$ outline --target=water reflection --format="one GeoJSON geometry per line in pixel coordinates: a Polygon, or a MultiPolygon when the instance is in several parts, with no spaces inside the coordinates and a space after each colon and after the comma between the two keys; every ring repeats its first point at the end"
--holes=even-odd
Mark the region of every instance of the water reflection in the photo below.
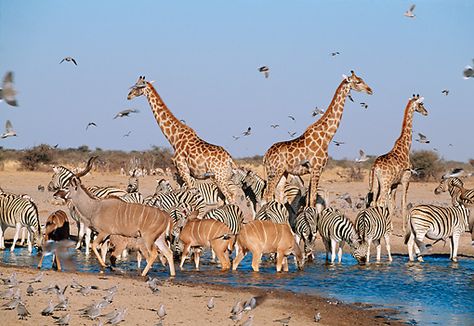
{"type": "MultiPolygon", "coordinates": [[[[411,324],[436,325],[474,325],[474,259],[461,258],[459,263],[451,263],[446,256],[426,256],[424,263],[408,262],[406,256],[395,255],[393,262],[372,263],[368,265],[358,265],[350,255],[344,255],[342,264],[325,264],[325,254],[318,255],[314,263],[306,264],[304,271],[299,271],[290,263],[290,273],[276,273],[274,263],[265,260],[262,264],[260,273],[253,272],[251,266],[251,258],[248,254],[239,266],[239,270],[222,272],[215,264],[209,263],[209,255],[205,254],[199,271],[195,271],[192,263],[186,263],[184,271],[177,271],[176,279],[202,283],[203,282],[236,286],[261,287],[334,297],[347,302],[362,302],[401,310],[403,319],[409,320],[411,324]]],[[[12,255],[8,250],[0,254],[4,263],[13,265],[36,266],[39,257],[29,255],[26,249],[17,247],[12,255]]],[[[94,256],[87,256],[71,248],[71,257],[78,272],[99,272],[99,266],[94,256]]],[[[118,269],[114,272],[137,275],[135,260],[124,260],[118,264],[118,269]]],[[[150,275],[164,278],[168,277],[168,270],[159,263],[155,263],[150,275]]],[[[46,257],[43,266],[50,269],[52,262],[51,257],[46,257]]],[[[105,273],[114,273],[108,269],[105,273]]]]}

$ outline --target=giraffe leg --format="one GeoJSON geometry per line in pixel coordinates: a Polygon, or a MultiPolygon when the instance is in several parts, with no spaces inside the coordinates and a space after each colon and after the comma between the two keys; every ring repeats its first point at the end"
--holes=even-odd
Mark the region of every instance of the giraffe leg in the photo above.
{"type": "Polygon", "coordinates": [[[275,190],[275,196],[276,200],[280,203],[285,203],[287,202],[287,198],[285,196],[284,190],[287,179],[286,175],[288,175],[284,173],[277,184],[275,190]]]}
{"type": "Polygon", "coordinates": [[[195,183],[192,177],[191,177],[189,168],[185,160],[183,159],[177,159],[175,156],[173,160],[174,161],[177,171],[179,175],[184,182],[188,187],[188,188],[192,188],[193,187],[195,183]]]}
{"type": "Polygon", "coordinates": [[[406,217],[407,200],[407,196],[409,185],[409,181],[411,176],[411,172],[409,171],[405,171],[402,177],[401,183],[402,187],[402,196],[401,201],[402,211],[403,233],[405,233],[406,229],[406,223],[407,215],[406,217]]]}
{"type": "Polygon", "coordinates": [[[274,199],[275,193],[276,188],[280,180],[283,176],[284,175],[284,171],[282,169],[278,169],[274,174],[267,174],[267,186],[265,190],[264,197],[265,202],[268,202],[274,199]]]}
{"type": "Polygon", "coordinates": [[[226,200],[229,204],[234,204],[235,202],[235,197],[233,193],[230,189],[229,187],[230,175],[224,174],[216,174],[215,178],[215,182],[217,186],[224,196],[226,200]]]}

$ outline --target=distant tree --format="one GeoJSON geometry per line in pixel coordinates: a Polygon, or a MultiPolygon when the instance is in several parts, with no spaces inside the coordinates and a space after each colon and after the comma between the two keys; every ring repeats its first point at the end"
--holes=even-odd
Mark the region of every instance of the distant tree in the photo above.
{"type": "Polygon", "coordinates": [[[90,151],[89,147],[86,145],[82,145],[77,148],[78,151],[86,153],[90,151]]]}
{"type": "Polygon", "coordinates": [[[470,159],[469,162],[470,165],[474,167],[474,159],[470,159]]]}
{"type": "Polygon", "coordinates": [[[32,171],[37,170],[39,164],[47,164],[51,162],[53,158],[53,151],[50,146],[45,144],[40,144],[42,145],[37,146],[25,151],[23,155],[20,158],[20,162],[22,167],[28,170],[32,171]]]}
{"type": "Polygon", "coordinates": [[[417,174],[413,173],[412,178],[414,180],[422,181],[437,180],[441,174],[443,170],[443,166],[441,162],[437,153],[433,151],[423,150],[412,152],[410,157],[413,168],[415,170],[419,173],[417,174]]]}

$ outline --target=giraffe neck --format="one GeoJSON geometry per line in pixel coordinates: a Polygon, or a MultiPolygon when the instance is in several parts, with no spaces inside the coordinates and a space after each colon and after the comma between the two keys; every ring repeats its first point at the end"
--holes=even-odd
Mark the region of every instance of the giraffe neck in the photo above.
{"type": "Polygon", "coordinates": [[[310,137],[323,137],[325,141],[326,145],[331,141],[338,129],[342,116],[346,99],[348,94],[350,90],[350,84],[345,80],[343,80],[337,89],[330,104],[328,108],[321,118],[308,127],[304,135],[310,137]]]}
{"type": "Polygon", "coordinates": [[[175,150],[176,146],[182,132],[189,130],[191,130],[194,135],[194,131],[189,127],[176,118],[168,108],[159,95],[151,83],[147,82],[145,93],[154,116],[164,135],[170,143],[175,150]]]}
{"type": "Polygon", "coordinates": [[[399,137],[396,141],[394,147],[392,151],[397,151],[400,153],[405,154],[407,159],[411,148],[412,140],[412,133],[413,117],[414,109],[410,100],[405,109],[403,121],[402,126],[401,133],[399,137]]]}

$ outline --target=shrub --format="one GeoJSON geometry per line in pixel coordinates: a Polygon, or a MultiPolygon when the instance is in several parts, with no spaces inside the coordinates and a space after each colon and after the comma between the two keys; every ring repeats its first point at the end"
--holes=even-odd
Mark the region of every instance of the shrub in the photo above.
{"type": "Polygon", "coordinates": [[[410,159],[414,170],[418,171],[418,174],[413,174],[412,176],[413,180],[417,181],[421,181],[438,180],[443,170],[443,166],[440,161],[439,157],[437,153],[433,151],[423,150],[412,152],[410,159]]]}
{"type": "Polygon", "coordinates": [[[53,158],[53,151],[49,145],[42,144],[42,145],[37,146],[25,151],[24,154],[20,158],[21,166],[25,169],[32,171],[37,170],[39,164],[47,164],[51,162],[53,158]]]}

